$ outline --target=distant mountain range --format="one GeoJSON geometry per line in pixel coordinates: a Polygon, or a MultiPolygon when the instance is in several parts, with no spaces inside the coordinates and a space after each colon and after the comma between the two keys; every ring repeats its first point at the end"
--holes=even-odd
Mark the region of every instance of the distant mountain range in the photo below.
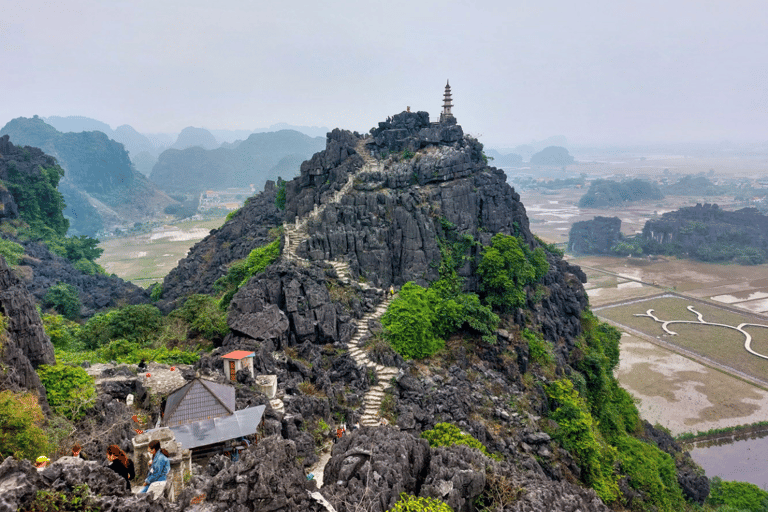
{"type": "Polygon", "coordinates": [[[261,189],[267,180],[274,180],[278,177],[290,178],[298,174],[300,163],[325,148],[325,137],[313,138],[293,130],[282,130],[277,132],[251,134],[246,140],[228,144],[216,149],[208,150],[198,146],[182,150],[170,149],[162,153],[149,178],[163,190],[170,193],[194,193],[213,188],[240,187],[254,184],[257,189],[261,189]]]}
{"type": "MultiPolygon", "coordinates": [[[[7,123],[0,131],[0,135],[9,134],[12,144],[36,147],[55,157],[66,173],[59,185],[59,189],[68,205],[63,215],[71,222],[69,234],[94,236],[102,229],[144,221],[157,215],[167,206],[175,202],[161,191],[143,175],[135,170],[123,145],[110,139],[105,133],[98,131],[87,131],[62,133],[36,116],[32,118],[17,118],[7,123]]],[[[121,133],[130,133],[127,129],[121,133]]]]}
{"type": "Polygon", "coordinates": [[[254,133],[263,133],[290,130],[296,131],[313,138],[321,136],[324,140],[329,128],[325,127],[291,125],[286,123],[276,123],[267,128],[258,128],[251,130],[233,130],[186,127],[178,135],[165,133],[149,134],[142,134],[129,125],[122,125],[114,130],[107,123],[84,116],[52,116],[41,119],[61,132],[101,131],[111,139],[124,145],[135,168],[144,175],[149,176],[161,153],[169,148],[182,150],[197,146],[207,150],[223,147],[233,149],[254,133]]]}

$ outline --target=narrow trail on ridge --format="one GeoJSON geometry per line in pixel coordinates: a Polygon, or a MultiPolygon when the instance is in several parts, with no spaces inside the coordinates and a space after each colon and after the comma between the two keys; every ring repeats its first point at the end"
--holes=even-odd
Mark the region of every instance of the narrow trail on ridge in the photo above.
{"type": "MultiPolygon", "coordinates": [[[[385,299],[372,311],[368,312],[356,321],[356,333],[348,344],[350,354],[358,365],[375,373],[378,383],[367,391],[363,398],[364,411],[360,421],[361,426],[376,426],[380,424],[379,410],[387,387],[392,379],[398,375],[399,369],[395,367],[388,367],[376,363],[369,358],[361,342],[370,333],[369,322],[380,318],[386,310],[393,297],[384,290],[359,282],[361,287],[378,291],[385,299]]],[[[365,140],[360,140],[355,150],[364,159],[364,164],[358,173],[351,175],[342,188],[334,194],[332,200],[321,205],[315,205],[313,211],[291,223],[283,223],[285,242],[282,257],[303,265],[309,265],[311,261],[298,255],[295,250],[309,238],[308,227],[309,222],[319,219],[327,205],[337,203],[353,189],[354,179],[362,173],[381,170],[381,164],[371,156],[366,147],[365,140]]],[[[349,285],[352,281],[350,268],[347,261],[327,261],[333,266],[341,282],[349,285]]],[[[330,452],[321,454],[320,459],[310,470],[318,484],[318,488],[322,486],[324,468],[330,458],[330,452]]]]}

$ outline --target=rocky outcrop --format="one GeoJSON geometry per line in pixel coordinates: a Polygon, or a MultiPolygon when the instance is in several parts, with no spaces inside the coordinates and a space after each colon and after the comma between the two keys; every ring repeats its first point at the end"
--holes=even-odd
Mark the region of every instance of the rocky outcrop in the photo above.
{"type": "Polygon", "coordinates": [[[64,457],[52,463],[44,470],[39,472],[27,461],[18,461],[8,456],[0,465],[0,511],[7,512],[30,509],[38,491],[45,491],[65,494],[71,497],[76,487],[86,484],[91,494],[92,505],[97,509],[119,512],[159,512],[173,509],[163,497],[156,500],[147,495],[132,496],[126,488],[125,480],[115,472],[95,461],[84,461],[78,458],[64,457]]]}
{"type": "Polygon", "coordinates": [[[248,199],[243,207],[234,214],[230,221],[226,222],[221,228],[213,230],[207,237],[190,249],[188,256],[180,260],[178,264],[164,279],[162,297],[157,306],[166,313],[177,305],[178,299],[197,293],[213,293],[213,285],[216,280],[226,274],[229,265],[235,261],[245,258],[255,248],[266,244],[274,240],[269,231],[282,223],[283,213],[274,205],[277,189],[274,182],[268,181],[263,192],[248,199]]]}
{"type": "Polygon", "coordinates": [[[675,254],[705,261],[733,261],[744,264],[762,264],[768,256],[768,216],[762,214],[755,208],[745,208],[735,211],[723,210],[715,204],[698,204],[693,207],[682,208],[676,211],[663,214],[660,218],[647,221],[643,229],[642,238],[649,251],[675,254]]]}
{"type": "Polygon", "coordinates": [[[37,302],[42,302],[50,287],[61,283],[68,284],[76,288],[82,305],[81,317],[87,318],[102,310],[129,304],[142,304],[151,302],[149,294],[145,289],[123,280],[114,275],[109,276],[100,274],[90,275],[76,269],[70,261],[50,252],[44,244],[17,240],[24,248],[25,254],[16,268],[16,273],[37,302]]]}
{"type": "Polygon", "coordinates": [[[222,456],[215,457],[209,464],[206,477],[195,477],[177,500],[181,510],[195,510],[194,505],[190,506],[196,497],[204,496],[203,508],[209,512],[248,511],[297,511],[320,512],[325,510],[319,503],[312,499],[306,489],[307,481],[303,471],[296,463],[297,453],[295,443],[273,436],[260,441],[242,453],[239,461],[234,464],[222,456]]]}
{"type": "Polygon", "coordinates": [[[1,255],[0,257],[0,311],[5,323],[5,332],[0,332],[0,354],[4,368],[0,383],[1,388],[15,390],[35,390],[46,408],[45,391],[35,370],[41,364],[55,364],[53,346],[44,331],[34,300],[22,283],[12,272],[1,255]]]}
{"type": "Polygon", "coordinates": [[[611,247],[622,239],[621,228],[621,220],[617,217],[605,217],[597,216],[593,219],[588,221],[580,221],[573,224],[569,234],[568,251],[579,254],[609,254],[611,247]]]}
{"type": "Polygon", "coordinates": [[[330,460],[325,469],[324,479],[326,483],[321,490],[338,512],[350,512],[356,510],[379,512],[387,511],[398,501],[400,493],[436,498],[446,503],[456,512],[473,511],[477,499],[489,506],[497,506],[493,510],[516,511],[560,510],[609,511],[594,493],[565,481],[552,481],[542,473],[535,462],[529,467],[495,462],[474,449],[463,446],[430,448],[426,441],[389,427],[365,427],[345,436],[334,446],[330,460]],[[492,502],[491,496],[497,497],[498,502],[492,502]]]}

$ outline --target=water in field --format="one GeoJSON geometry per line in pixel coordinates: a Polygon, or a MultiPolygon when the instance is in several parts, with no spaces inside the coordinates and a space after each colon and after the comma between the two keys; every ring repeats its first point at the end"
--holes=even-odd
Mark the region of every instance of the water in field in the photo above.
{"type": "Polygon", "coordinates": [[[768,489],[768,438],[768,430],[738,437],[727,436],[718,440],[697,442],[690,451],[692,457],[705,471],[707,476],[711,478],[717,476],[725,480],[745,481],[754,484],[763,489],[768,489]]]}

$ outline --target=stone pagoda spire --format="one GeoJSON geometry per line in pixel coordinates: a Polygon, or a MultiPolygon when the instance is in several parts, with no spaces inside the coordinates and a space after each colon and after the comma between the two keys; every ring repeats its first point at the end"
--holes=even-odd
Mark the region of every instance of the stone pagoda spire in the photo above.
{"type": "Polygon", "coordinates": [[[440,117],[440,123],[454,118],[451,112],[452,105],[451,90],[448,80],[445,87],[443,110],[440,117]]]}

